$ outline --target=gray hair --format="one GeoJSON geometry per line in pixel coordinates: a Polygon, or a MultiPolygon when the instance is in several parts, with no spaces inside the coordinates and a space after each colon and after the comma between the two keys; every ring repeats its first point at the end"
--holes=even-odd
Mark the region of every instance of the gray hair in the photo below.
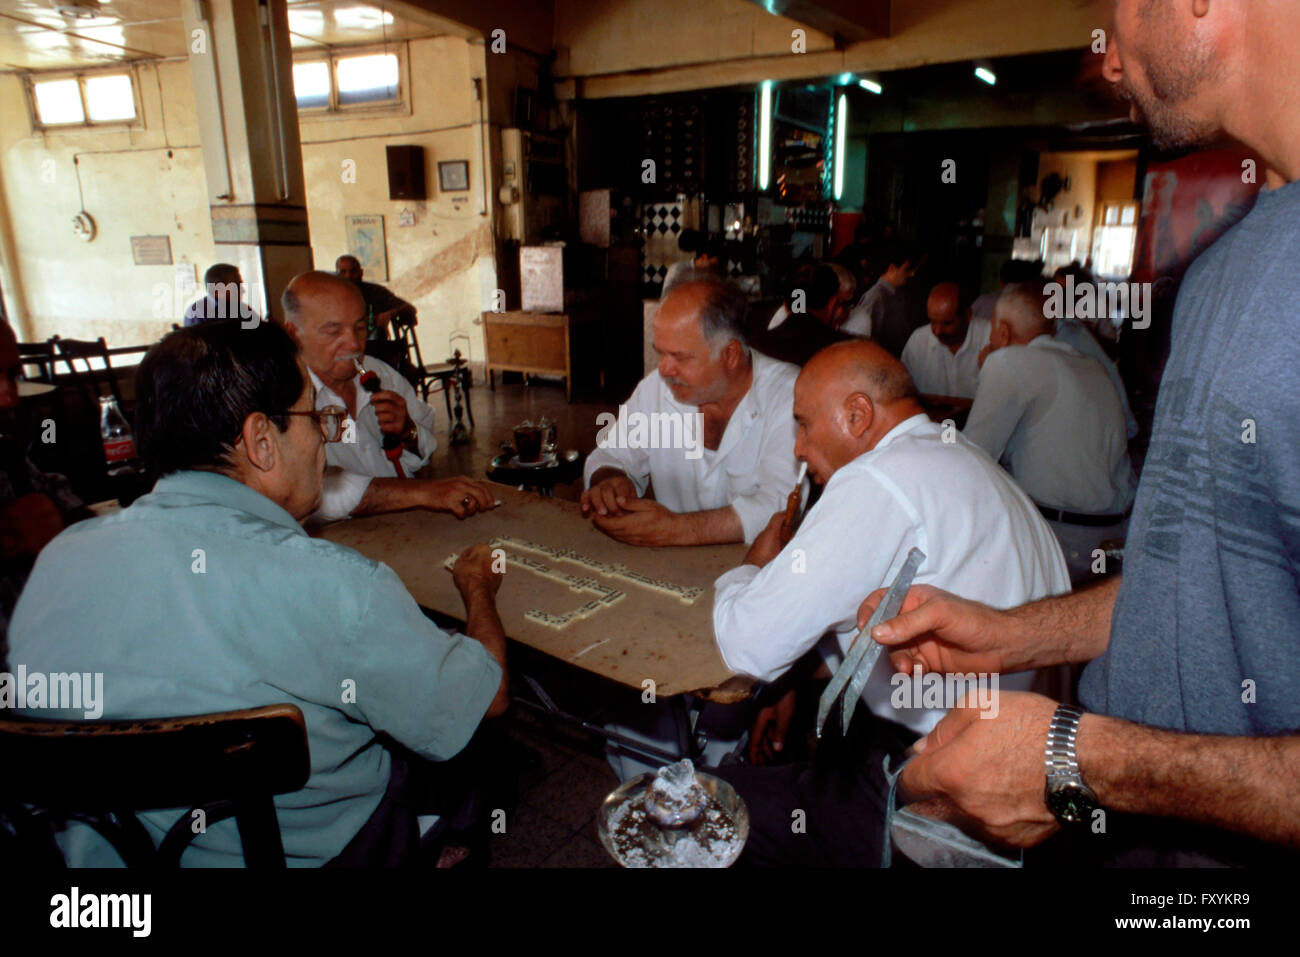
{"type": "Polygon", "coordinates": [[[702,287],[703,299],[698,314],[701,332],[709,346],[711,358],[716,358],[731,340],[739,342],[744,359],[749,360],[751,353],[745,330],[745,323],[749,309],[749,299],[732,283],[721,279],[715,274],[700,270],[690,270],[673,287],[673,292],[688,285],[702,287]]]}
{"type": "Polygon", "coordinates": [[[995,320],[1007,321],[1017,339],[1028,341],[1040,335],[1052,335],[1055,330],[1055,321],[1046,315],[1047,285],[1040,280],[1009,284],[1003,291],[995,304],[995,320]]]}

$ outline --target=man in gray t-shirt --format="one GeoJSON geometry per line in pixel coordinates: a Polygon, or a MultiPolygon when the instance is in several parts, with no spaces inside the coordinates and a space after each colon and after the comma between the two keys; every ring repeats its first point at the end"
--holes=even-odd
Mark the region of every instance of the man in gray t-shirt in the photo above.
{"type": "MultiPolygon", "coordinates": [[[[899,670],[986,671],[1089,662],[1081,683],[1082,716],[1037,695],[1002,693],[998,718],[980,721],[972,709],[954,709],[920,745],[921,753],[902,773],[901,787],[911,798],[942,798],[955,805],[985,833],[1017,846],[1032,846],[1065,827],[1078,835],[1064,842],[1073,857],[1127,864],[1250,863],[1300,848],[1300,586],[1300,272],[1300,120],[1290,105],[1300,84],[1300,5],[1279,0],[1194,5],[1165,0],[1118,0],[1103,71],[1133,105],[1133,120],[1145,120],[1159,149],[1205,145],[1226,133],[1252,150],[1269,186],[1251,213],[1195,262],[1180,292],[1147,466],[1141,480],[1125,551],[1124,575],[1084,591],[1002,612],[924,587],[911,589],[900,616],[873,631],[899,670]]],[[[879,592],[863,603],[861,622],[879,601],[879,592]]]]}

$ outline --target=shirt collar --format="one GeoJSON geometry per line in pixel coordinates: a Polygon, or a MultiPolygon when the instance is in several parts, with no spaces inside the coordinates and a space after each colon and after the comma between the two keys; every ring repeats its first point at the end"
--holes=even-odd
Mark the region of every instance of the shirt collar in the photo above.
{"type": "MultiPolygon", "coordinates": [[[[324,383],[314,371],[309,368],[309,373],[316,390],[316,397],[315,408],[319,410],[329,405],[338,405],[346,408],[346,404],[340,396],[324,383]]],[[[358,373],[353,380],[356,384],[356,412],[358,416],[369,403],[369,393],[362,389],[359,384],[360,374],[358,373]]],[[[371,368],[366,364],[369,357],[363,357],[361,361],[364,368],[371,368]]]]}
{"type": "Polygon", "coordinates": [[[161,478],[156,482],[152,494],[172,494],[189,496],[207,503],[216,504],[252,514],[269,522],[306,534],[300,523],[283,508],[265,496],[237,480],[216,472],[191,470],[172,473],[161,478]]]}
{"type": "Polygon", "coordinates": [[[878,452],[901,437],[916,431],[928,425],[934,425],[929,416],[922,412],[915,415],[899,423],[881,438],[869,454],[878,452]]]}

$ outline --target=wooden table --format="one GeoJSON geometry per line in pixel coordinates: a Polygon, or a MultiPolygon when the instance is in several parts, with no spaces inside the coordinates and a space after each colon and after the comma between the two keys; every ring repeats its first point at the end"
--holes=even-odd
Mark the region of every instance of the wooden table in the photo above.
{"type": "Polygon", "coordinates": [[[559,631],[524,618],[530,608],[558,614],[577,608],[594,597],[510,564],[496,601],[508,637],[555,658],[640,691],[646,678],[654,681],[657,697],[691,692],[714,701],[733,702],[749,697],[754,683],[729,671],[717,651],[712,628],[713,580],[742,562],[745,546],[638,548],[613,541],[582,516],[578,504],[488,483],[503,506],[461,522],[449,514],[414,510],[349,520],[326,527],[319,535],[391,566],[421,605],[463,620],[465,609],[443,560],[469,546],[498,537],[511,537],[572,550],[607,563],[620,563],[649,577],[705,589],[692,604],[572,565],[506,547],[508,556],[525,555],[574,574],[590,575],[627,593],[620,602],[559,631]]]}

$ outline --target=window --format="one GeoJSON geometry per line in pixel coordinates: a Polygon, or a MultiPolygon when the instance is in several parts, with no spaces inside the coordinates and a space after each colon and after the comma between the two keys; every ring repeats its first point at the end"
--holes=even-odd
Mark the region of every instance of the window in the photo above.
{"type": "Polygon", "coordinates": [[[1094,232],[1092,254],[1096,275],[1111,279],[1127,279],[1132,270],[1133,258],[1137,235],[1137,202],[1103,204],[1099,225],[1094,232]]]}
{"type": "Polygon", "coordinates": [[[40,127],[129,123],[138,118],[133,79],[130,73],[99,73],[51,79],[29,80],[36,124],[40,127]]]}
{"type": "Polygon", "coordinates": [[[295,63],[293,68],[295,96],[299,110],[341,111],[361,107],[399,105],[402,100],[401,82],[402,62],[396,52],[367,52],[344,55],[332,54],[326,58],[305,60],[295,63]]]}

